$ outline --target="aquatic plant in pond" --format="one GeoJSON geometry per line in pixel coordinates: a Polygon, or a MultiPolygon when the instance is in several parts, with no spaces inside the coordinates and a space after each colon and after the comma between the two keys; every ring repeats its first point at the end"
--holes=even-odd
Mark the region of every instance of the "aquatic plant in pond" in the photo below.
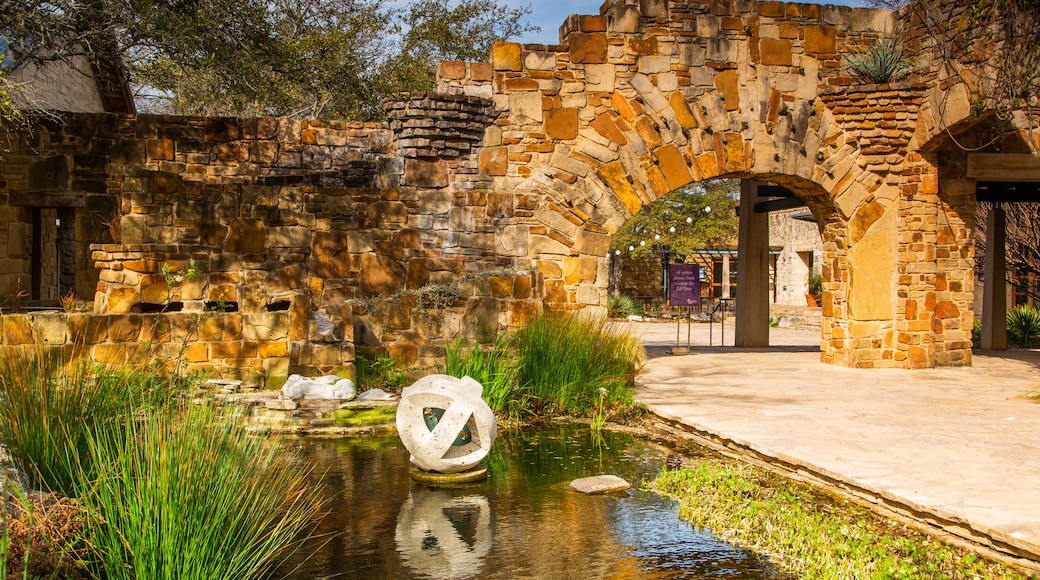
{"type": "Polygon", "coordinates": [[[518,391],[518,362],[514,354],[510,349],[508,336],[501,334],[489,348],[476,344],[469,348],[465,339],[459,339],[446,345],[445,374],[460,378],[468,375],[483,386],[483,398],[496,414],[517,417],[524,406],[525,399],[522,393],[518,391]]]}
{"type": "Polygon", "coordinates": [[[308,485],[309,470],[264,439],[247,435],[235,418],[209,408],[184,405],[158,411],[138,421],[121,422],[119,430],[108,430],[92,441],[89,452],[93,462],[100,467],[94,480],[80,480],[79,497],[87,514],[87,536],[96,553],[96,574],[108,580],[147,578],[151,580],[232,580],[261,578],[300,547],[323,508],[319,486],[308,485]]]}
{"type": "Polygon", "coordinates": [[[821,495],[807,486],[786,480],[747,465],[706,460],[688,468],[662,472],[648,487],[681,500],[680,517],[749,549],[774,556],[780,566],[805,578],[819,579],[878,578],[932,579],[937,578],[1026,578],[1000,565],[901,525],[884,520],[860,506],[821,495]]]}
{"type": "Polygon", "coordinates": [[[517,331],[514,341],[519,361],[519,388],[521,395],[529,398],[524,407],[536,415],[572,414],[582,416],[591,415],[596,409],[601,397],[600,388],[606,390],[605,401],[607,406],[632,403],[632,383],[646,356],[640,340],[604,319],[587,319],[555,313],[545,313],[529,320],[528,325],[517,331]]]}

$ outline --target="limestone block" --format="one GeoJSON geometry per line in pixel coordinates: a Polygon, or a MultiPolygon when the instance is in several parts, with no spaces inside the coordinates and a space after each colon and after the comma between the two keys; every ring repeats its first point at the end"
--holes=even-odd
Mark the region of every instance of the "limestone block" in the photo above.
{"type": "Polygon", "coordinates": [[[720,72],[714,79],[714,85],[721,95],[727,111],[734,111],[740,109],[740,96],[737,71],[731,69],[720,72]]]}
{"type": "Polygon", "coordinates": [[[896,211],[887,211],[884,216],[880,217],[858,242],[848,249],[849,265],[849,318],[862,321],[873,320],[892,320],[895,310],[895,275],[897,263],[896,236],[896,211]]]}
{"type": "Polygon", "coordinates": [[[528,255],[529,237],[529,228],[525,225],[515,225],[504,227],[500,229],[495,240],[495,249],[496,253],[502,256],[515,257],[522,257],[528,255]]]}
{"type": "Polygon", "coordinates": [[[550,161],[550,165],[556,168],[581,177],[585,177],[588,173],[590,167],[588,163],[577,159],[564,152],[564,149],[558,147],[554,152],[550,161]]]}
{"type": "Polygon", "coordinates": [[[559,213],[545,206],[541,206],[535,213],[534,217],[540,222],[555,230],[559,231],[569,238],[575,235],[578,227],[559,213]]]}
{"type": "Polygon", "coordinates": [[[555,69],[557,61],[556,54],[551,52],[534,51],[524,53],[523,58],[524,66],[529,70],[551,71],[555,69]]]}
{"type": "Polygon", "coordinates": [[[495,147],[486,147],[481,150],[479,156],[479,164],[481,172],[488,175],[506,175],[508,168],[508,148],[505,146],[497,146],[495,147]]]}
{"type": "Polygon", "coordinates": [[[364,254],[361,260],[361,270],[359,278],[359,289],[363,297],[384,295],[389,296],[404,288],[406,277],[406,272],[404,266],[395,260],[375,254],[364,254]]]}
{"type": "Polygon", "coordinates": [[[668,187],[668,191],[672,191],[681,187],[693,181],[693,176],[685,158],[677,148],[671,145],[667,145],[654,150],[658,160],[658,166],[666,179],[668,187]]]}
{"type": "Polygon", "coordinates": [[[544,125],[546,134],[550,139],[567,140],[576,138],[578,134],[578,120],[577,109],[571,108],[561,108],[547,111],[544,114],[544,125]]]}
{"type": "Polygon", "coordinates": [[[571,63],[577,63],[594,64],[606,62],[607,56],[607,38],[605,33],[573,33],[568,36],[567,41],[569,49],[571,63]]]}
{"type": "Polygon", "coordinates": [[[637,91],[647,105],[653,110],[657,112],[663,111],[669,107],[669,101],[659,89],[654,85],[649,77],[640,73],[636,73],[631,77],[630,82],[631,86],[637,91]]]}
{"type": "Polygon", "coordinates": [[[836,32],[834,27],[830,26],[804,26],[804,52],[811,55],[826,54],[832,54],[836,53],[836,32]]]}
{"type": "Polygon", "coordinates": [[[613,92],[615,88],[616,78],[616,69],[614,64],[587,64],[585,67],[585,72],[586,90],[592,92],[600,91],[605,92],[613,92]]]}
{"type": "Polygon", "coordinates": [[[564,279],[564,284],[595,283],[598,265],[598,258],[582,257],[573,257],[567,256],[563,258],[562,266],[564,279]]]}
{"type": "Polygon", "coordinates": [[[267,232],[267,245],[277,247],[297,248],[310,246],[311,240],[311,230],[301,226],[279,226],[269,228],[267,232]]]}
{"type": "MultiPolygon", "coordinates": [[[[643,205],[643,201],[636,192],[628,178],[628,174],[624,167],[620,161],[604,164],[597,172],[598,174],[632,215],[637,214],[643,205]]],[[[719,175],[717,171],[711,176],[719,175]]]]}
{"type": "Polygon", "coordinates": [[[609,9],[613,12],[613,17],[610,30],[613,32],[624,33],[634,33],[639,30],[640,18],[640,13],[638,7],[616,4],[612,4],[609,9]]]}
{"type": "Polygon", "coordinates": [[[438,80],[456,80],[465,78],[466,74],[466,65],[465,61],[454,60],[450,61],[443,61],[439,64],[437,74],[438,80]]]}
{"type": "Polygon", "coordinates": [[[506,42],[495,42],[492,47],[491,59],[494,70],[499,71],[518,71],[522,70],[521,52],[521,45],[516,43],[506,42]]]}
{"type": "Polygon", "coordinates": [[[106,304],[106,312],[117,314],[121,314],[130,312],[133,306],[141,302],[141,297],[136,289],[128,287],[117,287],[107,292],[105,304],[106,304]]]}
{"type": "Polygon", "coordinates": [[[421,469],[446,473],[457,473],[476,467],[489,451],[498,430],[494,414],[481,397],[483,386],[467,376],[461,379],[444,375],[430,375],[403,389],[397,413],[397,428],[403,443],[411,454],[411,462],[421,469]]]}
{"type": "Polygon", "coordinates": [[[593,232],[586,229],[579,229],[575,237],[575,249],[584,254],[595,256],[604,256],[608,250],[610,242],[610,236],[606,234],[593,232]]]}
{"type": "Polygon", "coordinates": [[[660,90],[665,93],[669,93],[675,91],[679,88],[679,83],[677,74],[673,72],[665,72],[657,74],[657,85],[660,90]]]}
{"type": "Polygon", "coordinates": [[[790,66],[793,62],[791,41],[786,39],[764,39],[759,40],[760,60],[761,64],[769,65],[790,66]]]}
{"type": "Polygon", "coordinates": [[[542,97],[540,92],[534,91],[516,91],[509,94],[509,100],[510,122],[515,125],[521,125],[533,123],[541,123],[543,119],[542,97]]]}
{"type": "Polygon", "coordinates": [[[580,152],[601,162],[608,163],[618,158],[618,154],[614,149],[599,144],[589,139],[584,138],[578,141],[576,149],[580,152]]]}
{"type": "Polygon", "coordinates": [[[670,71],[670,57],[666,56],[642,56],[637,59],[637,69],[639,73],[646,74],[651,74],[662,73],[670,71]]]}
{"type": "Polygon", "coordinates": [[[508,193],[490,192],[487,196],[487,204],[485,210],[485,215],[490,218],[509,218],[514,216],[514,195],[508,193]]]}
{"type": "Polygon", "coordinates": [[[614,92],[611,96],[611,104],[623,119],[630,120],[634,119],[637,115],[642,113],[642,107],[638,101],[630,100],[619,92],[614,92]]]}
{"type": "Polygon", "coordinates": [[[562,243],[546,236],[540,235],[529,235],[529,255],[537,257],[539,256],[566,255],[570,255],[570,248],[562,243]]]}
{"type": "Polygon", "coordinates": [[[712,37],[707,39],[706,49],[706,53],[705,57],[707,61],[712,61],[732,63],[738,62],[738,50],[740,46],[737,41],[728,39],[723,37],[712,37]]]}
{"type": "Polygon", "coordinates": [[[416,187],[441,188],[446,186],[448,182],[446,161],[442,159],[432,161],[410,158],[405,161],[404,183],[409,186],[416,187]]]}
{"type": "Polygon", "coordinates": [[[344,278],[348,276],[350,271],[349,246],[346,232],[335,230],[330,231],[318,231],[314,233],[311,246],[311,255],[314,267],[314,275],[323,278],[344,278]]]}

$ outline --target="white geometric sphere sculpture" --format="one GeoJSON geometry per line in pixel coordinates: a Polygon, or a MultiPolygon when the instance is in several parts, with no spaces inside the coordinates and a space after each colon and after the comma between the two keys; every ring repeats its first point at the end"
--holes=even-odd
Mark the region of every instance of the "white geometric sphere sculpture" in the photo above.
{"type": "Polygon", "coordinates": [[[489,452],[498,430],[494,414],[482,397],[482,385],[468,376],[461,379],[447,375],[434,374],[421,378],[412,385],[403,389],[396,416],[396,422],[399,435],[411,455],[411,462],[422,470],[446,473],[459,473],[477,466],[489,452]]]}

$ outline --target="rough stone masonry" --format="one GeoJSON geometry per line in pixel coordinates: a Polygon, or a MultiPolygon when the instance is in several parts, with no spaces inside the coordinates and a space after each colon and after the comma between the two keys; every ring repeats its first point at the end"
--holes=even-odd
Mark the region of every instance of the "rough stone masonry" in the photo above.
{"type": "MultiPolygon", "coordinates": [[[[95,304],[83,322],[39,322],[47,316],[4,316],[3,344],[17,344],[43,336],[62,344],[86,337],[106,359],[127,360],[130,344],[149,340],[185,357],[197,370],[274,386],[290,372],[326,373],[354,362],[355,345],[380,344],[405,361],[432,366],[448,338],[489,334],[519,324],[542,308],[600,310],[606,300],[609,236],[642,206],[681,186],[718,176],[771,181],[797,193],[814,214],[824,238],[822,360],[858,367],[923,367],[971,364],[974,186],[970,158],[947,137],[978,127],[963,81],[941,77],[935,47],[917,35],[916,74],[905,84],[859,85],[846,75],[840,55],[895,27],[909,12],[742,0],[610,0],[593,16],[571,16],[561,29],[561,45],[495,44],[489,63],[444,62],[439,68],[437,93],[403,95],[386,105],[387,123],[110,115],[66,115],[63,124],[45,123],[15,140],[0,169],[0,274],[0,295],[42,275],[23,239],[32,238],[38,207],[73,212],[75,229],[75,291],[95,304]],[[462,295],[449,307],[434,311],[420,307],[416,292],[429,285],[457,283],[462,295]],[[184,270],[194,263],[198,278],[171,286],[162,269],[184,270]]],[[[953,17],[963,14],[964,1],[949,0],[953,17]]]]}

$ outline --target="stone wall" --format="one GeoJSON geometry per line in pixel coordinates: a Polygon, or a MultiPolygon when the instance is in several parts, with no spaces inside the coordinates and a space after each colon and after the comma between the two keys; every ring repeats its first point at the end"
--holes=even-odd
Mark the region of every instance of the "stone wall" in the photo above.
{"type": "Polygon", "coordinates": [[[820,272],[823,258],[822,241],[818,224],[792,217],[805,212],[804,208],[771,213],[769,217],[769,225],[770,247],[779,247],[779,254],[776,258],[774,292],[770,295],[774,304],[802,306],[806,305],[805,296],[808,291],[808,277],[811,271],[820,272]]]}

